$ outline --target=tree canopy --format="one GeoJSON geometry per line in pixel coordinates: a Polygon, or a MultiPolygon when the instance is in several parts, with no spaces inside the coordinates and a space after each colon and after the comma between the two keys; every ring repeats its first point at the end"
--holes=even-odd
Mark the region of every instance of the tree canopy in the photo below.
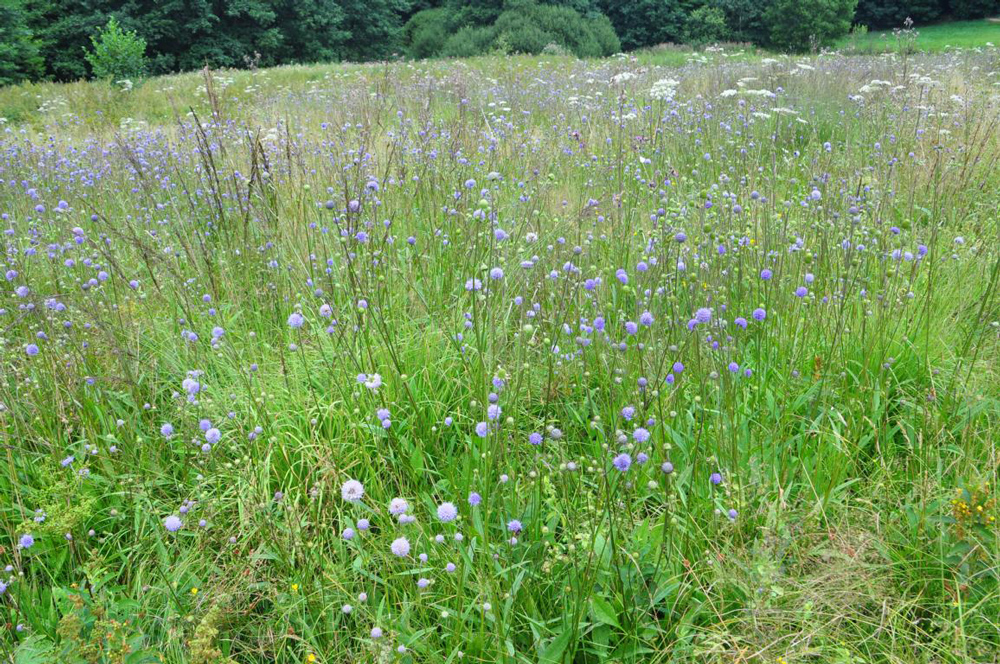
{"type": "Polygon", "coordinates": [[[145,44],[143,71],[153,75],[204,67],[233,67],[345,60],[360,61],[384,59],[395,56],[424,57],[509,53],[567,52],[582,57],[599,56],[668,42],[702,44],[714,41],[748,42],[775,49],[797,51],[831,43],[856,23],[879,29],[901,26],[907,17],[920,24],[945,18],[977,18],[1000,12],[999,0],[0,0],[0,85],[35,79],[72,80],[96,75],[91,59],[92,40],[111,20],[145,44]]]}

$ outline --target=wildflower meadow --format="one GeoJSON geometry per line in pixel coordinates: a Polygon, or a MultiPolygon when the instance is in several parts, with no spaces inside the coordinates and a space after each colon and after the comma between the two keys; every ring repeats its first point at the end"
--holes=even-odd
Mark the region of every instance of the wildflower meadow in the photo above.
{"type": "Polygon", "coordinates": [[[30,85],[0,90],[0,276],[0,650],[6,662],[113,664],[754,662],[859,664],[1000,662],[996,429],[1000,413],[1000,49],[985,47],[926,54],[780,56],[715,49],[583,60],[562,55],[213,71],[133,81],[30,85]]]}

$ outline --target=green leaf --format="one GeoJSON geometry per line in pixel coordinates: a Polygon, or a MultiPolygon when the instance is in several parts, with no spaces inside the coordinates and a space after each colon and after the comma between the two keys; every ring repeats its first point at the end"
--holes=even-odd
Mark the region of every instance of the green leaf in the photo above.
{"type": "Polygon", "coordinates": [[[41,635],[36,634],[29,637],[22,642],[17,649],[14,656],[14,664],[45,664],[54,660],[53,645],[49,639],[41,635]]]}
{"type": "Polygon", "coordinates": [[[594,617],[598,622],[621,629],[620,625],[617,619],[617,613],[610,601],[600,596],[594,596],[591,601],[591,611],[594,617]]]}
{"type": "Polygon", "coordinates": [[[539,659],[540,663],[545,664],[557,664],[562,661],[562,658],[570,642],[572,635],[572,631],[564,631],[549,643],[542,652],[539,659]]]}

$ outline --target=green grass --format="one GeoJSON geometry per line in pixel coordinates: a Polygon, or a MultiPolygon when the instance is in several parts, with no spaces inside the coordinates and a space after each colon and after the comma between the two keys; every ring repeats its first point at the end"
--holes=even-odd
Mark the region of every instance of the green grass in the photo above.
{"type": "Polygon", "coordinates": [[[838,48],[857,53],[876,53],[897,51],[901,49],[914,49],[924,52],[936,53],[956,49],[979,48],[1000,45],[1000,21],[985,19],[979,20],[957,21],[922,26],[918,25],[914,26],[917,34],[915,38],[909,37],[900,38],[894,31],[875,31],[843,38],[838,44],[838,48]]]}
{"type": "Polygon", "coordinates": [[[667,50],[602,61],[524,57],[190,74],[151,80],[129,92],[97,84],[23,86],[0,91],[0,210],[5,252],[0,256],[0,570],[0,646],[13,662],[221,664],[423,662],[966,664],[1000,659],[996,433],[1000,418],[1000,171],[995,49],[889,58],[832,54],[797,58],[713,50],[695,57],[667,50]],[[363,500],[352,504],[341,493],[352,478],[364,484],[363,500]],[[417,521],[403,525],[388,510],[397,497],[417,521]],[[457,505],[457,521],[438,520],[444,502],[457,505]],[[390,547],[401,536],[412,546],[401,558],[390,547]]]}

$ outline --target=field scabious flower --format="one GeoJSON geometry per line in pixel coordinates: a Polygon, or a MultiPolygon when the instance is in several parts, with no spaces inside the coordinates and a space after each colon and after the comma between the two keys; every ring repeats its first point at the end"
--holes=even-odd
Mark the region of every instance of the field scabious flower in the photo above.
{"type": "Polygon", "coordinates": [[[624,472],[628,471],[632,463],[632,459],[630,455],[626,453],[621,453],[614,458],[612,462],[613,466],[620,472],[624,472]]]}
{"type": "Polygon", "coordinates": [[[411,546],[408,540],[404,537],[400,537],[393,541],[390,546],[391,552],[398,557],[404,557],[408,556],[411,550],[411,546]]]}
{"type": "Polygon", "coordinates": [[[164,519],[164,526],[166,530],[173,533],[179,531],[183,525],[183,524],[180,518],[174,515],[170,515],[164,519]]]}
{"type": "Polygon", "coordinates": [[[445,522],[450,522],[456,519],[458,514],[456,506],[450,502],[445,502],[438,506],[437,511],[437,515],[440,521],[445,522]]]}
{"type": "Polygon", "coordinates": [[[342,485],[341,493],[342,497],[346,502],[355,503],[360,502],[364,494],[364,488],[360,481],[350,479],[342,485]]]}
{"type": "Polygon", "coordinates": [[[408,511],[409,507],[408,503],[405,499],[396,497],[390,502],[389,509],[389,513],[394,516],[398,516],[404,514],[408,511]]]}
{"type": "Polygon", "coordinates": [[[379,373],[367,374],[362,373],[357,375],[357,381],[368,389],[374,392],[383,385],[382,378],[379,373]]]}

